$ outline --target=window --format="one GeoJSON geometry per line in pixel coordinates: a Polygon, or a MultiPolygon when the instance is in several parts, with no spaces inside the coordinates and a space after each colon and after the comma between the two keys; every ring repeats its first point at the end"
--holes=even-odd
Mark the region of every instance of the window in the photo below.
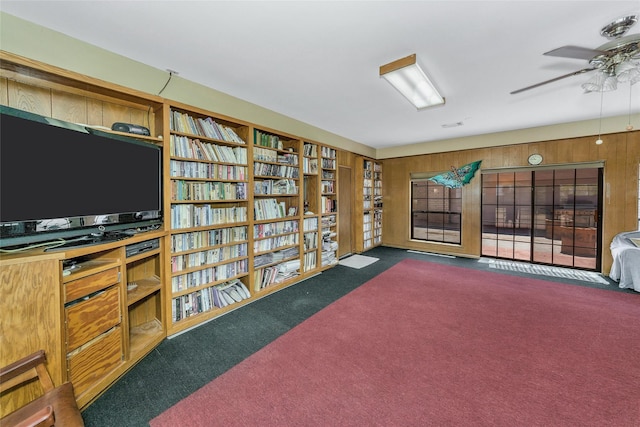
{"type": "Polygon", "coordinates": [[[411,195],[412,211],[411,222],[411,238],[416,240],[460,244],[461,240],[462,188],[448,188],[425,179],[412,179],[411,184],[411,195]]]}

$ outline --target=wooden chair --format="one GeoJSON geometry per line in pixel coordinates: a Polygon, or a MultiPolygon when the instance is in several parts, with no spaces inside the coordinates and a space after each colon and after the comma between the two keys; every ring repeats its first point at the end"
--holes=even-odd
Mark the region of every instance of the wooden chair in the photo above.
{"type": "Polygon", "coordinates": [[[58,426],[83,427],[84,423],[75,399],[72,383],[68,382],[55,387],[45,365],[46,358],[44,351],[41,350],[0,369],[0,391],[4,392],[34,379],[38,378],[45,394],[22,407],[0,419],[0,426],[5,427],[29,427],[36,426],[41,427],[58,426]]]}

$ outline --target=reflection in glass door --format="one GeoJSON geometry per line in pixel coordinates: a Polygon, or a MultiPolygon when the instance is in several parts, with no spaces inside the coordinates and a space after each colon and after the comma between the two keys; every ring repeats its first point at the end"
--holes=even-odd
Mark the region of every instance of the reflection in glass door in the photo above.
{"type": "Polygon", "coordinates": [[[600,270],[600,224],[602,173],[602,168],[580,168],[576,169],[543,169],[531,171],[484,173],[482,180],[482,255],[492,257],[593,270],[600,270]]]}

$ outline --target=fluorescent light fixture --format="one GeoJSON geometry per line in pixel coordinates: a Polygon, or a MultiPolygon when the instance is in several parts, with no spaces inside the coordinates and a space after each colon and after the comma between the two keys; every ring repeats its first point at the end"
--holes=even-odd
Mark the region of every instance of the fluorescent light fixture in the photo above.
{"type": "Polygon", "coordinates": [[[439,93],[426,75],[416,62],[416,55],[413,54],[409,56],[395,61],[380,67],[380,76],[384,78],[418,109],[418,110],[437,105],[444,104],[445,100],[439,93]]]}

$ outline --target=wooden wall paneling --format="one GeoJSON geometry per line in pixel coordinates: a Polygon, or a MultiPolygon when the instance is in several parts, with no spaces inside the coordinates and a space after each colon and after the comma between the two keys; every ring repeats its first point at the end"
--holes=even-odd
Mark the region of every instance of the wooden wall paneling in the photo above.
{"type": "MultiPolygon", "coordinates": [[[[61,256],[57,253],[31,257],[27,262],[19,257],[0,260],[0,311],[2,318],[0,325],[0,366],[5,366],[40,349],[44,350],[47,358],[47,368],[55,385],[61,385],[66,378],[66,374],[63,369],[63,343],[62,312],[59,280],[61,256]]],[[[38,383],[23,389],[5,393],[0,398],[0,416],[4,416],[43,393],[38,383]]]]}
{"type": "Polygon", "coordinates": [[[339,166],[341,166],[352,167],[355,160],[355,154],[344,150],[339,150],[338,148],[337,153],[337,162],[339,166]]]}
{"type": "Polygon", "coordinates": [[[383,218],[383,241],[386,245],[388,241],[392,245],[409,239],[410,216],[409,191],[409,169],[405,169],[406,160],[398,159],[390,159],[383,162],[384,177],[383,182],[384,211],[383,218]]]}
{"type": "Polygon", "coordinates": [[[5,77],[0,77],[0,104],[4,105],[8,105],[8,81],[5,77]]]}
{"type": "Polygon", "coordinates": [[[634,230],[637,226],[638,215],[637,208],[637,203],[628,203],[638,198],[638,167],[640,163],[640,131],[635,132],[628,132],[615,135],[618,143],[617,145],[618,157],[620,160],[620,168],[624,171],[620,179],[624,181],[625,192],[622,200],[625,200],[619,204],[624,208],[624,217],[622,221],[619,225],[622,229],[626,227],[626,231],[634,230]]]}
{"type": "MultiPolygon", "coordinates": [[[[131,110],[129,107],[118,104],[104,101],[103,104],[103,112],[102,121],[101,125],[110,128],[115,122],[132,123],[131,110]]],[[[143,123],[139,122],[138,125],[143,123]]]]}
{"type": "Polygon", "coordinates": [[[637,227],[637,188],[638,164],[640,157],[640,131],[605,135],[605,144],[598,146],[593,136],[489,148],[452,153],[443,153],[388,159],[384,160],[385,179],[383,184],[385,203],[383,242],[389,246],[475,257],[480,256],[481,242],[480,206],[481,202],[481,179],[478,175],[463,191],[464,208],[462,246],[410,241],[410,174],[414,172],[428,172],[439,173],[448,171],[453,165],[458,166],[477,160],[482,160],[481,169],[512,167],[528,167],[527,158],[529,154],[540,153],[544,158],[543,165],[565,164],[600,161],[605,161],[605,191],[605,204],[603,226],[602,254],[603,258],[602,271],[607,274],[612,262],[609,247],[612,238],[619,232],[632,230],[637,227]]]}
{"type": "Polygon", "coordinates": [[[338,216],[339,220],[338,227],[338,258],[354,252],[354,225],[358,222],[354,222],[354,189],[353,168],[350,166],[338,165],[338,216]]]}
{"type": "Polygon", "coordinates": [[[558,141],[554,145],[556,148],[556,154],[560,160],[568,163],[572,163],[576,162],[576,152],[579,146],[584,145],[581,141],[572,140],[567,141],[558,141]]]}
{"type": "Polygon", "coordinates": [[[103,126],[103,102],[100,100],[91,98],[87,98],[87,124],[97,126],[103,126]]]}
{"type": "Polygon", "coordinates": [[[508,164],[517,165],[521,164],[522,159],[524,151],[524,147],[521,145],[514,145],[512,146],[507,146],[503,152],[502,164],[508,164]]]}
{"type": "Polygon", "coordinates": [[[88,124],[87,105],[86,97],[80,95],[67,93],[56,91],[52,91],[52,102],[51,100],[52,110],[51,115],[54,118],[74,123],[88,124]]]}
{"type": "MultiPolygon", "coordinates": [[[[640,183],[639,179],[640,169],[640,130],[626,133],[626,153],[625,157],[627,162],[626,171],[627,169],[627,178],[629,185],[626,195],[625,200],[638,200],[640,192],[640,183]]],[[[627,214],[631,217],[625,220],[626,231],[630,231],[634,229],[634,223],[638,229],[638,219],[640,218],[639,203],[625,203],[629,210],[627,214]]]]}
{"type": "Polygon", "coordinates": [[[49,89],[30,86],[14,81],[10,80],[8,86],[8,105],[12,107],[50,117],[52,112],[51,107],[51,92],[49,89]]]}
{"type": "Polygon", "coordinates": [[[620,154],[624,154],[626,150],[619,150],[620,141],[615,141],[611,138],[607,138],[607,144],[597,145],[592,141],[592,146],[596,147],[597,158],[607,159],[604,170],[603,206],[602,245],[603,264],[611,265],[612,259],[609,247],[612,240],[618,230],[624,227],[626,207],[625,206],[626,180],[627,180],[624,160],[619,158],[620,154]]]}

